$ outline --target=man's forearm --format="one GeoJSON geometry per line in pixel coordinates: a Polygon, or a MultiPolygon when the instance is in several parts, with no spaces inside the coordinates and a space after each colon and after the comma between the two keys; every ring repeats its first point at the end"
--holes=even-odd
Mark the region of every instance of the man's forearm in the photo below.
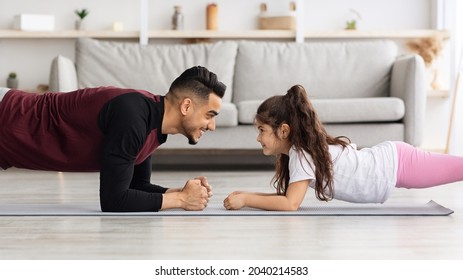
{"type": "Polygon", "coordinates": [[[169,189],[162,195],[163,197],[162,203],[160,211],[161,210],[176,208],[184,208],[184,200],[183,193],[179,192],[181,191],[177,189],[169,189]]]}

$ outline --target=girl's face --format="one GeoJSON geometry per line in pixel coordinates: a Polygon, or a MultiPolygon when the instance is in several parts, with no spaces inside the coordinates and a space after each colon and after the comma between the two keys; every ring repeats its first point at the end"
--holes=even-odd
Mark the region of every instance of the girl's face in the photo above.
{"type": "Polygon", "coordinates": [[[290,143],[288,139],[289,133],[289,126],[285,124],[278,128],[276,132],[274,132],[271,126],[267,124],[260,123],[259,121],[256,121],[256,125],[258,132],[257,140],[262,146],[264,155],[269,155],[288,154],[291,147],[290,143]]]}

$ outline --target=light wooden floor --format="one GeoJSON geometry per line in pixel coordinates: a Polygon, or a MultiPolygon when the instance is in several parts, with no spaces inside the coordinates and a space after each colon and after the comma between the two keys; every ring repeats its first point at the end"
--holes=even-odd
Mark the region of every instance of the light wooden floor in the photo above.
{"type": "MultiPolygon", "coordinates": [[[[463,259],[463,183],[458,183],[425,190],[396,190],[388,202],[403,202],[424,203],[432,199],[456,212],[450,216],[446,217],[41,217],[0,217],[0,259],[223,259],[393,259],[463,259]]],[[[12,169],[0,172],[0,203],[73,203],[98,201],[98,173],[69,173],[41,172],[12,169]]],[[[268,171],[204,172],[181,172],[163,171],[153,173],[153,181],[166,186],[182,186],[187,179],[199,175],[206,175],[214,188],[213,202],[221,202],[231,190],[273,191],[269,184],[273,173],[268,171]]],[[[318,203],[311,192],[305,203],[318,203]]]]}

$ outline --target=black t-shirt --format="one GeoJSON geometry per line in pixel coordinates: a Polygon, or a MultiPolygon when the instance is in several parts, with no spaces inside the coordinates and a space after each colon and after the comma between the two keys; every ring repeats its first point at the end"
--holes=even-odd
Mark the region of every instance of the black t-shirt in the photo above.
{"type": "Polygon", "coordinates": [[[103,149],[101,155],[100,184],[100,201],[102,212],[158,211],[162,205],[162,194],[168,189],[150,183],[151,171],[151,156],[139,164],[134,164],[148,137],[156,137],[159,145],[166,141],[167,135],[161,133],[164,110],[164,99],[161,95],[159,102],[154,102],[142,94],[136,93],[127,93],[114,98],[107,102],[99,112],[98,124],[104,135],[103,149]]]}

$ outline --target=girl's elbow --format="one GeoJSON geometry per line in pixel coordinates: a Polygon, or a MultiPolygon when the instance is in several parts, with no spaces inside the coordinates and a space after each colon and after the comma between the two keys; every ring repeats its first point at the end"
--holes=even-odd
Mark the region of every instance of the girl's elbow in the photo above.
{"type": "Polygon", "coordinates": [[[299,209],[299,205],[292,205],[290,209],[290,211],[297,211],[299,209]]]}
{"type": "Polygon", "coordinates": [[[300,205],[300,203],[296,203],[292,202],[293,203],[289,203],[288,211],[297,211],[299,209],[300,205]]]}

